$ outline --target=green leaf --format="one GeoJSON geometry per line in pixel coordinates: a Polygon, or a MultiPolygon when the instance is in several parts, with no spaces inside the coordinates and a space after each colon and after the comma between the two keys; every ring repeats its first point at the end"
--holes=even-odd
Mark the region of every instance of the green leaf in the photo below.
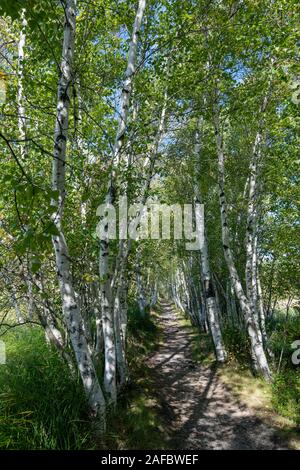
{"type": "Polygon", "coordinates": [[[53,222],[51,222],[47,227],[45,231],[45,233],[56,236],[60,234],[59,230],[57,228],[53,222]]]}
{"type": "Polygon", "coordinates": [[[31,264],[31,270],[33,274],[37,273],[40,270],[41,266],[41,262],[39,258],[37,257],[36,257],[32,259],[31,264]]]}

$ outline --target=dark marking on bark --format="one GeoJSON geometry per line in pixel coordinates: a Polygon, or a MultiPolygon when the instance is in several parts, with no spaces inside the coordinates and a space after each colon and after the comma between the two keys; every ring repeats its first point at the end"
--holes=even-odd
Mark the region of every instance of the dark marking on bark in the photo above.
{"type": "Polygon", "coordinates": [[[212,280],[205,280],[204,283],[204,290],[205,296],[207,299],[215,296],[214,291],[213,285],[211,281],[212,280]]]}

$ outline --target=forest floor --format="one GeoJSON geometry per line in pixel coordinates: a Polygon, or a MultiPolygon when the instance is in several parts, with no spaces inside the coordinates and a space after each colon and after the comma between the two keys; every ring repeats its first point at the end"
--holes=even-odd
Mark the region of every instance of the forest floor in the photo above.
{"type": "Polygon", "coordinates": [[[169,303],[163,303],[160,319],[162,334],[162,340],[158,349],[149,359],[149,364],[159,405],[159,412],[168,432],[168,449],[287,449],[289,446],[281,431],[272,421],[269,416],[264,417],[246,402],[237,397],[234,392],[222,377],[220,370],[213,362],[209,363],[196,361],[193,354],[193,343],[195,339],[195,332],[190,328],[186,328],[182,323],[180,317],[169,303]]]}

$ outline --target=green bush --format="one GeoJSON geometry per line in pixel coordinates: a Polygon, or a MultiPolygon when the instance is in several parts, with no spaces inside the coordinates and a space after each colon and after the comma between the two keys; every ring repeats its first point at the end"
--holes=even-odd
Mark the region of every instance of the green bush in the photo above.
{"type": "Polygon", "coordinates": [[[273,405],[276,411],[285,416],[291,419],[298,425],[300,424],[300,370],[287,370],[283,372],[278,374],[274,377],[274,381],[272,385],[272,399],[273,405]]]}
{"type": "Polygon", "coordinates": [[[133,336],[137,336],[138,334],[149,333],[155,335],[157,330],[157,327],[151,316],[149,307],[146,307],[144,315],[141,315],[139,308],[137,303],[131,303],[128,308],[128,330],[133,336]]]}
{"type": "Polygon", "coordinates": [[[56,352],[46,343],[43,331],[37,328],[21,326],[18,330],[13,330],[2,337],[6,345],[7,364],[0,366],[0,449],[79,449],[87,446],[90,434],[90,428],[86,414],[87,408],[79,377],[72,377],[69,369],[56,352]]]}
{"type": "Polygon", "coordinates": [[[283,314],[278,314],[272,323],[272,331],[269,325],[269,345],[274,354],[275,358],[275,363],[278,364],[281,357],[281,362],[280,366],[281,370],[294,368],[291,359],[293,351],[294,351],[291,346],[294,341],[300,338],[300,316],[298,315],[290,316],[287,320],[283,314]]]}
{"type": "Polygon", "coordinates": [[[229,360],[234,359],[242,364],[247,364],[251,363],[251,358],[249,352],[249,346],[248,335],[245,329],[241,329],[230,324],[226,324],[228,325],[224,325],[223,332],[223,339],[228,355],[229,360]]]}

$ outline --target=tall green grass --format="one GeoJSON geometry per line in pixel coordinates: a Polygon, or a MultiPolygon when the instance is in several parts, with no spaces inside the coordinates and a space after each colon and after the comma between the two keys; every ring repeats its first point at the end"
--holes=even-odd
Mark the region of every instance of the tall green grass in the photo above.
{"type": "Polygon", "coordinates": [[[298,426],[300,425],[300,370],[291,370],[285,370],[275,375],[273,384],[272,385],[272,403],[276,411],[282,415],[290,419],[298,426]]]}
{"type": "Polygon", "coordinates": [[[154,350],[158,343],[159,331],[149,312],[142,318],[137,305],[133,304],[129,310],[127,354],[131,380],[119,397],[118,407],[115,411],[111,410],[108,416],[108,434],[99,441],[95,438],[87,413],[87,407],[80,378],[73,375],[55,350],[46,343],[43,329],[36,327],[21,326],[11,330],[0,338],[5,341],[7,361],[6,365],[0,365],[0,449],[52,449],[65,450],[95,448],[163,448],[163,432],[159,431],[161,420],[157,410],[159,405],[152,394],[153,386],[151,375],[147,366],[147,357],[154,350]]]}
{"type": "Polygon", "coordinates": [[[275,362],[278,367],[280,360],[280,370],[290,369],[294,367],[291,360],[293,349],[291,345],[296,340],[300,340],[300,318],[299,314],[290,315],[287,319],[285,312],[278,311],[272,320],[268,324],[269,340],[269,344],[275,356],[275,362]]]}
{"type": "Polygon", "coordinates": [[[286,312],[281,311],[277,311],[269,325],[270,339],[270,345],[273,351],[275,358],[275,368],[274,381],[272,387],[272,403],[277,412],[284,416],[289,418],[299,426],[300,424],[300,365],[296,365],[292,363],[292,355],[294,351],[291,345],[295,340],[300,339],[300,317],[298,313],[292,311],[287,319],[286,312]]]}
{"type": "Polygon", "coordinates": [[[86,411],[86,404],[79,377],[72,377],[69,369],[54,350],[47,344],[42,330],[36,327],[19,326],[2,337],[6,345],[7,364],[0,366],[0,449],[80,449],[88,446],[91,433],[86,411]]]}

